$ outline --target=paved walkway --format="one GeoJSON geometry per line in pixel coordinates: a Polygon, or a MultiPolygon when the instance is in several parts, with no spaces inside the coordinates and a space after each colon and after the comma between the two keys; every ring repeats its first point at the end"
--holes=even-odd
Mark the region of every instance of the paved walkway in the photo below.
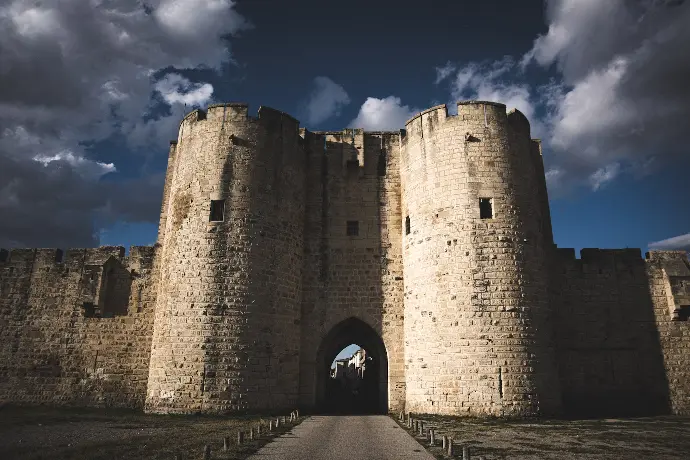
{"type": "Polygon", "coordinates": [[[280,459],[285,460],[402,460],[435,460],[432,456],[391,418],[383,415],[374,416],[313,416],[306,419],[287,433],[275,439],[249,458],[252,460],[280,459]]]}

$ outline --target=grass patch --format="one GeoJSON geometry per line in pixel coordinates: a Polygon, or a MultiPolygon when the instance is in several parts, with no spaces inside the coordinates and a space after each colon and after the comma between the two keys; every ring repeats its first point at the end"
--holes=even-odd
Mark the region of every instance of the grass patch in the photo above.
{"type": "Polygon", "coordinates": [[[151,415],[129,410],[32,407],[3,407],[0,411],[0,458],[23,460],[53,459],[60,460],[109,460],[116,459],[139,460],[170,460],[179,454],[184,459],[202,458],[205,445],[210,445],[214,459],[243,459],[255,452],[274,437],[290,430],[297,423],[288,423],[268,434],[268,420],[275,420],[276,416],[213,416],[151,415]],[[262,424],[262,437],[249,442],[249,431],[252,427],[256,433],[258,424],[262,424]],[[245,431],[245,443],[237,445],[237,431],[245,431]],[[223,451],[223,437],[229,437],[229,450],[223,451]]]}
{"type": "Polygon", "coordinates": [[[470,446],[473,458],[482,457],[486,460],[500,460],[518,458],[526,460],[562,459],[615,460],[623,458],[653,458],[657,460],[685,459],[690,451],[690,417],[672,416],[623,419],[606,419],[564,420],[555,419],[535,420],[477,419],[448,416],[413,414],[413,418],[423,419],[425,427],[434,428],[436,432],[437,446],[431,448],[426,438],[414,433],[395,417],[396,421],[411,434],[437,458],[444,458],[440,443],[443,435],[453,438],[456,452],[462,453],[462,445],[470,446]]]}

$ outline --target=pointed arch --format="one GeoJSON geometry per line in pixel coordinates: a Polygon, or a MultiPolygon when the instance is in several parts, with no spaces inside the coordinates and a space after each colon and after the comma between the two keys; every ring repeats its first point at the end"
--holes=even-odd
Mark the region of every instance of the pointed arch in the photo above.
{"type": "Polygon", "coordinates": [[[378,413],[388,413],[388,358],[385,345],[379,334],[367,323],[356,317],[350,317],[335,325],[322,340],[317,352],[315,371],[316,385],[316,402],[317,410],[327,412],[329,408],[327,397],[327,381],[332,360],[345,346],[354,343],[365,349],[372,358],[376,364],[375,380],[377,387],[377,400],[369,412],[378,413]]]}

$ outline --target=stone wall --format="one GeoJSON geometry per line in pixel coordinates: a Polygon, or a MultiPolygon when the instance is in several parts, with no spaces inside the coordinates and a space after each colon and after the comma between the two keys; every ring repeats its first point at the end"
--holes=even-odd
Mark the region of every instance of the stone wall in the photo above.
{"type": "Polygon", "coordinates": [[[671,412],[687,414],[690,402],[690,322],[674,320],[673,300],[668,299],[671,293],[675,295],[676,305],[689,305],[690,272],[683,252],[651,252],[645,260],[641,258],[639,249],[604,250],[600,249],[582,249],[580,259],[576,259],[573,249],[557,249],[552,270],[551,299],[554,311],[560,376],[566,413],[577,415],[645,415],[671,412]]]}
{"type": "Polygon", "coordinates": [[[248,116],[247,104],[220,104],[190,114],[183,121],[169,170],[164,201],[167,205],[165,227],[162,231],[162,276],[157,300],[150,372],[146,408],[152,412],[222,412],[295,407],[298,397],[304,212],[305,156],[296,120],[276,110],[261,106],[257,118],[248,116]],[[224,215],[214,222],[211,218],[211,205],[214,200],[224,205],[224,215]]]}
{"type": "Polygon", "coordinates": [[[338,325],[351,318],[361,320],[383,340],[386,356],[376,356],[387,363],[387,375],[380,376],[388,390],[385,396],[392,411],[402,409],[404,404],[404,383],[402,277],[399,154],[401,133],[347,130],[340,132],[315,132],[303,131],[309,162],[305,240],[304,300],[302,313],[301,402],[306,408],[317,405],[318,379],[326,376],[331,362],[340,348],[319,358],[319,351],[336,346],[327,337],[338,325]],[[347,235],[347,221],[358,223],[357,235],[347,235]]]}
{"type": "Polygon", "coordinates": [[[129,257],[124,257],[124,247],[103,247],[96,249],[70,249],[64,254],[58,249],[19,249],[1,253],[0,260],[0,400],[32,404],[126,407],[142,408],[147,384],[153,315],[154,247],[131,247],[129,257]]]}
{"type": "Polygon", "coordinates": [[[405,287],[406,409],[414,412],[477,415],[521,415],[557,413],[561,408],[549,314],[545,244],[549,239],[544,230],[543,204],[546,196],[540,196],[539,182],[543,180],[525,117],[517,111],[506,114],[505,105],[488,102],[458,103],[458,115],[449,117],[445,105],[429,109],[407,122],[401,169],[403,217],[409,218],[409,232],[403,241],[405,287]],[[490,198],[494,214],[485,219],[480,216],[480,198],[490,198]]]}

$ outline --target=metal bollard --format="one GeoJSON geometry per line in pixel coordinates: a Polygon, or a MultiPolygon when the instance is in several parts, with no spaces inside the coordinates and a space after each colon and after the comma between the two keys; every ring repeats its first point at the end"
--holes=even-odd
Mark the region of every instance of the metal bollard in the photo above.
{"type": "Polygon", "coordinates": [[[254,440],[254,428],[252,427],[250,427],[249,436],[249,440],[252,441],[254,440]]]}
{"type": "Polygon", "coordinates": [[[273,421],[271,420],[269,420],[269,431],[273,431],[273,421]]]}
{"type": "Polygon", "coordinates": [[[277,429],[280,425],[280,418],[278,418],[280,417],[276,418],[275,425],[275,426],[277,429]]]}
{"type": "Polygon", "coordinates": [[[210,460],[211,458],[211,448],[209,445],[205,445],[204,448],[203,460],[210,460]]]}
{"type": "Polygon", "coordinates": [[[448,450],[447,449],[448,439],[446,435],[443,435],[442,438],[442,448],[444,452],[448,450]]]}
{"type": "Polygon", "coordinates": [[[433,446],[435,445],[435,433],[433,428],[431,428],[429,429],[430,445],[433,446]]]}
{"type": "Polygon", "coordinates": [[[296,417],[299,418],[299,410],[294,411],[296,412],[296,417]]]}
{"type": "Polygon", "coordinates": [[[454,453],[453,439],[449,437],[448,440],[447,451],[447,455],[451,457],[455,454],[454,453]]]}
{"type": "Polygon", "coordinates": [[[402,411],[400,411],[399,419],[400,421],[404,421],[405,417],[404,419],[404,412],[402,411]]]}
{"type": "Polygon", "coordinates": [[[419,434],[420,436],[424,436],[424,422],[422,421],[420,421],[419,426],[419,434]]]}
{"type": "Polygon", "coordinates": [[[228,451],[229,449],[229,437],[224,437],[223,440],[223,449],[224,451],[228,451]]]}
{"type": "Polygon", "coordinates": [[[463,446],[462,452],[462,456],[463,460],[471,460],[471,456],[470,447],[468,446],[463,446]]]}
{"type": "Polygon", "coordinates": [[[237,436],[237,444],[239,445],[243,444],[244,440],[244,432],[242,431],[238,431],[237,436]]]}
{"type": "Polygon", "coordinates": [[[408,418],[408,422],[407,424],[408,428],[412,428],[413,424],[413,418],[411,417],[408,418]]]}

